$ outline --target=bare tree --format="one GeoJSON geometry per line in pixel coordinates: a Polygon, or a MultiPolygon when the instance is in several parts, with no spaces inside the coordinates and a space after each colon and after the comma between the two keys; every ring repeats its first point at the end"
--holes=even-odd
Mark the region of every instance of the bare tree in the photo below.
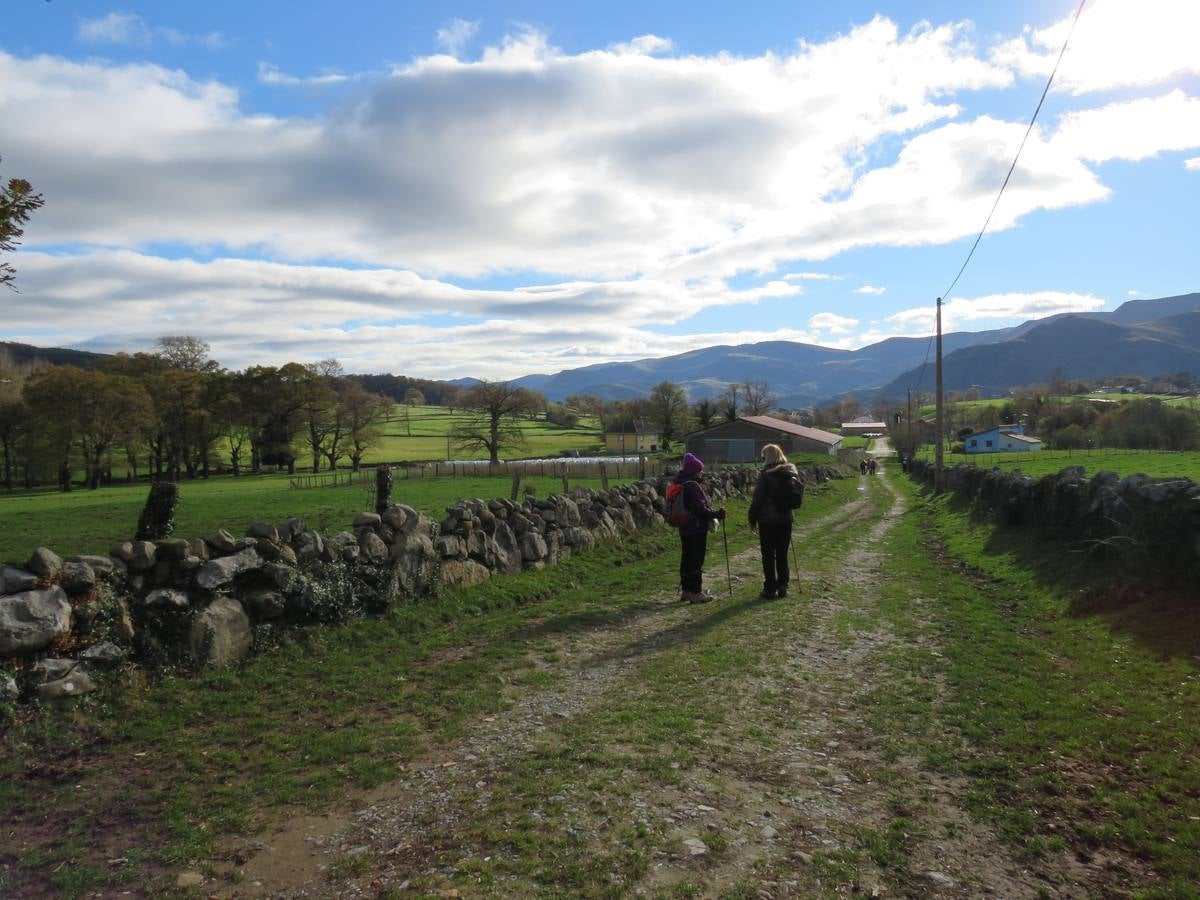
{"type": "Polygon", "coordinates": [[[692,408],[692,412],[697,422],[699,428],[704,429],[709,427],[712,423],[718,412],[717,404],[710,398],[705,397],[696,402],[692,408]]]}
{"type": "Polygon", "coordinates": [[[771,392],[767,382],[754,382],[748,379],[741,384],[743,400],[743,410],[746,415],[766,415],[776,402],[776,396],[771,392]]]}
{"type": "Polygon", "coordinates": [[[544,399],[538,394],[508,382],[494,382],[484,381],[464,392],[458,405],[472,413],[469,421],[457,424],[451,429],[451,437],[456,447],[469,451],[486,451],[492,464],[499,462],[501,450],[525,445],[524,437],[517,423],[518,418],[540,409],[544,404],[544,399]]]}
{"type": "Polygon", "coordinates": [[[721,412],[727,422],[733,422],[737,420],[739,413],[741,400],[740,393],[740,386],[736,384],[729,384],[721,399],[721,412]]]}

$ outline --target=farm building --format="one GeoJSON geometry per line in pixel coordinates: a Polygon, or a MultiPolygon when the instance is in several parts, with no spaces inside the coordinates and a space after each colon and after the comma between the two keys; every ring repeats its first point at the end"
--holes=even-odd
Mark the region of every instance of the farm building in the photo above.
{"type": "Polygon", "coordinates": [[[741,416],[735,422],[725,422],[687,435],[685,439],[686,450],[697,455],[706,462],[755,462],[763,446],[775,442],[787,453],[821,453],[833,455],[841,448],[842,440],[840,436],[814,428],[799,425],[769,416],[741,416]]]}
{"type": "Polygon", "coordinates": [[[964,439],[964,449],[967,453],[1040,451],[1042,447],[1042,440],[1023,434],[1023,426],[1019,425],[1002,425],[989,430],[968,435],[964,439]]]}
{"type": "Polygon", "coordinates": [[[887,422],[873,421],[868,416],[860,416],[849,422],[843,422],[840,426],[840,433],[844,436],[877,436],[885,434],[888,429],[887,422]]]}
{"type": "Polygon", "coordinates": [[[604,438],[606,447],[608,451],[617,453],[636,452],[642,451],[647,452],[657,451],[660,441],[660,436],[657,432],[650,430],[641,431],[619,429],[604,432],[604,438]]]}

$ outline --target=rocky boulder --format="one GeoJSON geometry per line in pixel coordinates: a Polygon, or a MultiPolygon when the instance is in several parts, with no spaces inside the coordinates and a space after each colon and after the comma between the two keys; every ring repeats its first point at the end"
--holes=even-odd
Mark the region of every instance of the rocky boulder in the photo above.
{"type": "Polygon", "coordinates": [[[63,563],[61,558],[48,548],[40,547],[34,551],[26,565],[26,569],[41,579],[51,580],[55,579],[61,574],[63,563]]]}
{"type": "Polygon", "coordinates": [[[67,633],[70,628],[72,607],[63,589],[56,585],[44,590],[32,590],[0,598],[0,657],[35,653],[45,648],[57,637],[67,633]]]}
{"type": "Polygon", "coordinates": [[[207,590],[215,590],[229,584],[238,576],[258,569],[262,566],[263,560],[255,549],[248,548],[233,555],[210,560],[201,567],[196,577],[197,584],[207,590]]]}
{"type": "Polygon", "coordinates": [[[226,666],[242,658],[250,651],[253,643],[253,635],[249,620],[241,604],[235,599],[228,597],[218,597],[195,618],[190,634],[189,645],[192,656],[198,662],[212,666],[226,666]]]}

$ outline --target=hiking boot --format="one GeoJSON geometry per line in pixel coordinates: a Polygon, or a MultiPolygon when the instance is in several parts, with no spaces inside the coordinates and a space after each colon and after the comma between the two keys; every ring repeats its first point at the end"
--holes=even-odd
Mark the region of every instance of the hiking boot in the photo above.
{"type": "Polygon", "coordinates": [[[714,601],[716,598],[712,595],[707,593],[702,590],[702,591],[692,593],[689,598],[689,602],[695,604],[706,603],[714,601]]]}
{"type": "Polygon", "coordinates": [[[773,588],[764,587],[759,595],[759,599],[767,600],[774,599],[777,595],[777,590],[773,588]]]}
{"type": "Polygon", "coordinates": [[[788,597],[788,589],[786,585],[777,589],[775,596],[781,599],[788,597]]]}

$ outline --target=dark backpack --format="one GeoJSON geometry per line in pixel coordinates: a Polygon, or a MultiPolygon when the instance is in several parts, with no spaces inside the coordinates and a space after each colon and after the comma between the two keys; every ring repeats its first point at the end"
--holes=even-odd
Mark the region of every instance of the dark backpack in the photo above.
{"type": "Polygon", "coordinates": [[[780,479],[782,483],[778,492],[778,499],[783,509],[792,510],[800,508],[803,503],[805,492],[805,483],[795,474],[791,474],[785,479],[780,479]]]}
{"type": "Polygon", "coordinates": [[[670,525],[677,527],[686,526],[691,520],[691,516],[684,505],[684,492],[683,485],[674,483],[667,486],[663,512],[664,517],[670,525]]]}

